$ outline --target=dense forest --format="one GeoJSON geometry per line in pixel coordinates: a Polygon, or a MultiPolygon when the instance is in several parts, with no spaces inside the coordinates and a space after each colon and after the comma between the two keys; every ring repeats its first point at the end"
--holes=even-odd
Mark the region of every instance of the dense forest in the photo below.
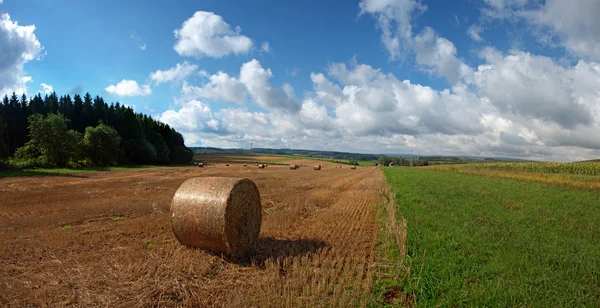
{"type": "Polygon", "coordinates": [[[101,96],[93,97],[87,92],[82,98],[79,94],[59,96],[54,92],[43,97],[40,93],[30,99],[24,94],[20,97],[14,93],[10,96],[4,96],[0,105],[0,164],[22,167],[77,167],[138,164],[177,164],[190,162],[194,153],[184,145],[184,140],[181,134],[169,126],[141,113],[135,113],[133,109],[118,103],[107,104],[101,96]]]}

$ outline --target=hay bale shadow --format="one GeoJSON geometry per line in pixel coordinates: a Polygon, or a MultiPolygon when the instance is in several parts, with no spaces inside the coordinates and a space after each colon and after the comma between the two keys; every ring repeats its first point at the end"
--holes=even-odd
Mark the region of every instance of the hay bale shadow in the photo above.
{"type": "Polygon", "coordinates": [[[285,239],[277,239],[270,237],[260,237],[256,246],[243,256],[228,257],[221,254],[221,257],[230,262],[244,266],[256,266],[260,268],[265,268],[265,261],[270,259],[275,260],[300,256],[316,253],[320,250],[330,246],[325,242],[320,240],[308,239],[299,239],[295,240],[285,239]]]}

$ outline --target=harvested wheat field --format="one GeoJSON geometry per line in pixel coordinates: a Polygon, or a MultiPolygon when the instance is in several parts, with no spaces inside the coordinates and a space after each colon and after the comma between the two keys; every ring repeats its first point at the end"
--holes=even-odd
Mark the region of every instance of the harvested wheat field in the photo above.
{"type": "Polygon", "coordinates": [[[341,169],[327,168],[319,172],[304,167],[291,172],[287,165],[261,169],[234,164],[229,167],[221,166],[161,168],[37,177],[8,178],[0,180],[0,269],[0,303],[17,306],[27,305],[136,307],[145,306],[364,306],[371,286],[374,269],[374,251],[377,235],[376,211],[386,182],[382,172],[376,168],[341,169]],[[230,260],[219,254],[184,247],[173,236],[168,212],[171,199],[179,186],[187,179],[202,176],[227,176],[249,178],[257,184],[262,197],[263,221],[259,242],[249,258],[239,260],[230,260]]]}

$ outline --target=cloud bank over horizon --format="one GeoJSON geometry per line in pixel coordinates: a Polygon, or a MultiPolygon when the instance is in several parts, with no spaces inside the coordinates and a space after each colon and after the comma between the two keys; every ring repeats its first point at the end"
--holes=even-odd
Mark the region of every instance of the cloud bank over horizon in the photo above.
{"type": "MultiPolygon", "coordinates": [[[[308,149],[371,153],[416,153],[426,155],[466,155],[567,161],[599,158],[600,154],[600,21],[600,4],[595,0],[582,0],[579,6],[569,5],[569,1],[486,0],[477,10],[477,15],[454,33],[422,23],[432,8],[426,1],[408,0],[363,0],[353,4],[357,21],[368,24],[377,33],[380,45],[374,46],[388,61],[388,66],[376,67],[360,57],[321,62],[318,69],[294,69],[294,75],[283,73],[270,59],[284,53],[280,44],[266,41],[259,33],[243,30],[215,12],[197,11],[172,31],[172,50],[181,59],[170,66],[157,67],[127,76],[140,76],[136,80],[115,76],[116,82],[104,84],[104,92],[115,97],[145,97],[151,99],[166,86],[176,91],[170,103],[151,115],[183,133],[187,146],[248,147],[250,143],[262,147],[308,149]],[[518,39],[507,46],[492,44],[494,34],[489,30],[498,24],[523,28],[523,34],[538,38],[528,44],[521,44],[518,39]],[[391,67],[407,67],[429,78],[413,80],[394,71],[391,67]],[[206,69],[205,61],[219,61],[225,68],[206,69]],[[458,35],[470,43],[459,45],[451,40],[458,35]]],[[[25,70],[27,63],[38,59],[44,49],[35,34],[36,26],[21,26],[5,12],[0,19],[0,52],[9,55],[0,58],[0,87],[4,92],[17,91],[27,92],[28,76],[25,70]]],[[[54,81],[36,80],[45,92],[53,90],[54,81]]]]}

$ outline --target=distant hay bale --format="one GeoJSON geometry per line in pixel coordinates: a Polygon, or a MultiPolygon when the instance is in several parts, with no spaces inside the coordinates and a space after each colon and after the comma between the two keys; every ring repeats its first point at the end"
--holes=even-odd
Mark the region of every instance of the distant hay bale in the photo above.
{"type": "Polygon", "coordinates": [[[226,163],[225,166],[229,166],[229,163],[226,163]]]}
{"type": "Polygon", "coordinates": [[[296,170],[298,168],[297,165],[293,164],[290,164],[289,166],[290,170],[296,170]]]}
{"type": "Polygon", "coordinates": [[[316,165],[315,167],[314,165],[314,170],[321,170],[321,165],[316,165]]]}
{"type": "Polygon", "coordinates": [[[265,167],[265,165],[264,164],[260,164],[257,166],[261,169],[264,169],[265,167]]]}
{"type": "Polygon", "coordinates": [[[204,164],[202,163],[198,163],[198,165],[197,163],[198,167],[202,168],[203,166],[204,168],[204,164]]]}
{"type": "Polygon", "coordinates": [[[352,164],[351,169],[356,169],[356,167],[357,166],[353,165],[352,164]]]}
{"type": "Polygon", "coordinates": [[[251,180],[238,178],[207,177],[187,179],[177,190],[172,200],[170,210],[172,230],[178,241],[186,246],[222,252],[235,256],[242,256],[257,243],[261,227],[262,211],[259,191],[257,187],[251,180]]]}
{"type": "Polygon", "coordinates": [[[245,167],[248,165],[245,163],[242,165],[245,167]]]}

